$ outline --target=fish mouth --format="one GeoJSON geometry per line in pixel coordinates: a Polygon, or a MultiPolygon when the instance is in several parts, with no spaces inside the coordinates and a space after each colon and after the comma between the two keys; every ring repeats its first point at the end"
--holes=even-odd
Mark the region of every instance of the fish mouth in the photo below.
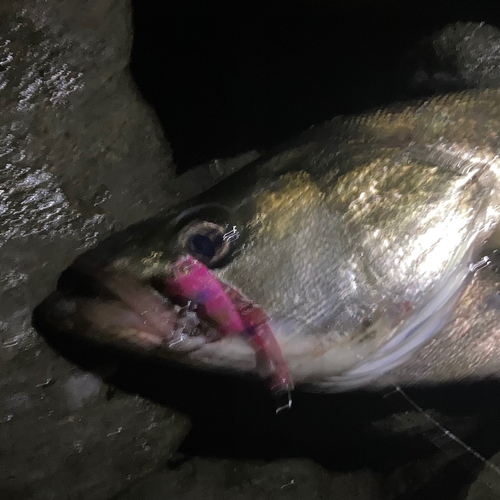
{"type": "Polygon", "coordinates": [[[156,276],[147,280],[141,280],[126,271],[78,268],[77,272],[80,276],[84,274],[86,279],[91,281],[96,292],[93,297],[83,296],[67,296],[58,306],[75,319],[73,324],[84,327],[75,332],[83,335],[92,334],[94,329],[100,332],[100,340],[110,344],[117,343],[133,349],[148,352],[160,350],[166,354],[187,353],[198,349],[208,343],[219,341],[222,337],[217,325],[200,316],[196,304],[174,293],[171,288],[163,286],[164,281],[173,278],[173,268],[167,265],[163,276],[156,276]]]}
{"type": "Polygon", "coordinates": [[[211,365],[189,354],[207,345],[221,341],[222,350],[235,340],[245,347],[245,359],[254,359],[249,371],[268,379],[272,393],[280,398],[285,395],[284,404],[279,403],[277,411],[291,406],[290,394],[294,387],[287,362],[283,358],[282,351],[269,325],[269,319],[261,308],[235,288],[221,281],[206,266],[189,255],[184,255],[168,266],[158,279],[140,280],[132,274],[109,268],[76,268],[76,272],[90,280],[97,291],[93,296],[67,295],[59,298],[55,305],[59,319],[59,330],[70,331],[99,343],[174,359],[193,366],[206,367],[211,365]]]}
{"type": "MultiPolygon", "coordinates": [[[[42,334],[64,343],[72,338],[120,352],[164,358],[184,362],[189,359],[189,353],[197,350],[207,344],[218,342],[223,337],[215,326],[200,318],[197,312],[190,304],[177,302],[175,297],[170,297],[163,284],[164,276],[157,273],[153,276],[143,277],[112,265],[101,265],[93,266],[86,261],[77,260],[60,275],[56,290],[35,308],[33,322],[42,334]]],[[[165,266],[165,275],[169,274],[169,269],[165,266]]]]}

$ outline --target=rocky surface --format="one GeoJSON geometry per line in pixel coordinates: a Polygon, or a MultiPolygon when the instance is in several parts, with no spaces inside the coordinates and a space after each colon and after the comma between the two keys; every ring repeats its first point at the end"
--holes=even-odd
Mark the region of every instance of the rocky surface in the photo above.
{"type": "Polygon", "coordinates": [[[249,500],[257,498],[264,499],[296,499],[325,500],[333,498],[355,500],[381,500],[377,476],[369,470],[358,471],[354,474],[348,473],[333,474],[309,459],[295,459],[279,460],[267,463],[259,462],[245,462],[233,460],[221,460],[206,458],[197,458],[183,465],[179,469],[167,471],[147,478],[140,484],[135,485],[125,494],[117,497],[121,500],[158,500],[167,498],[178,500],[196,500],[202,498],[208,500],[249,500]]]}
{"type": "Polygon", "coordinates": [[[132,40],[130,4],[127,0],[67,0],[60,2],[18,0],[0,5],[0,99],[2,112],[0,118],[0,389],[0,498],[13,499],[108,498],[127,483],[158,466],[159,462],[168,458],[188,429],[188,419],[133,395],[119,394],[109,400],[105,385],[97,376],[82,372],[51,349],[31,326],[32,309],[54,288],[60,272],[80,253],[115,230],[155,213],[170,201],[171,159],[151,110],[139,99],[127,69],[132,40]]]}
{"type": "Polygon", "coordinates": [[[500,496],[500,453],[497,453],[487,461],[486,459],[482,465],[482,469],[478,474],[476,481],[472,484],[466,496],[466,500],[491,500],[500,496]]]}

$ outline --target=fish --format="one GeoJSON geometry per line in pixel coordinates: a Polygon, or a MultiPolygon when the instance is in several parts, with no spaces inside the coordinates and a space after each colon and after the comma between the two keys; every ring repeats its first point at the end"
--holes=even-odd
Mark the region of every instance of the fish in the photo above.
{"type": "Polygon", "coordinates": [[[260,158],[198,196],[124,230],[75,260],[60,288],[44,305],[51,322],[68,335],[79,335],[96,342],[179,362],[194,368],[269,378],[273,392],[289,394],[296,388],[313,391],[338,392],[408,383],[436,383],[498,376],[499,343],[493,320],[499,318],[495,307],[483,308],[495,301],[499,286],[493,272],[484,274],[492,260],[500,214],[500,90],[493,88],[469,90],[410,102],[399,103],[355,116],[339,117],[313,127],[280,148],[260,158]]]}

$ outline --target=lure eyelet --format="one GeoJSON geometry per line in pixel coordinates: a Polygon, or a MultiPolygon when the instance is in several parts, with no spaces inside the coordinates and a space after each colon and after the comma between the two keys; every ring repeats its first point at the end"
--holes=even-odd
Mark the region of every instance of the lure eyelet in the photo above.
{"type": "Polygon", "coordinates": [[[188,264],[183,264],[179,269],[180,273],[183,275],[187,275],[189,274],[191,270],[191,266],[188,264]]]}

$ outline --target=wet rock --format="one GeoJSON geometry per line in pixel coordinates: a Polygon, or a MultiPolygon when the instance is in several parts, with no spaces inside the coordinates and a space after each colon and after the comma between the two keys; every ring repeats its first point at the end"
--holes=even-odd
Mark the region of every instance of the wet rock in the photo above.
{"type": "Polygon", "coordinates": [[[98,395],[103,383],[97,376],[87,373],[76,376],[71,376],[64,385],[64,388],[67,394],[67,401],[68,409],[71,411],[81,408],[86,401],[98,395]]]}
{"type": "MultiPolygon", "coordinates": [[[[18,370],[12,374],[10,384],[1,388],[5,391],[14,385],[24,389],[22,399],[15,395],[14,399],[22,404],[12,405],[12,397],[0,406],[0,440],[2,444],[2,456],[10,459],[1,461],[0,497],[11,499],[35,499],[86,498],[107,499],[142,475],[152,471],[167,461],[182,439],[189,426],[186,418],[167,409],[149,402],[138,396],[133,396],[117,392],[110,400],[106,395],[106,390],[94,375],[81,372],[53,353],[43,357],[50,364],[38,368],[38,377],[32,379],[33,373],[23,369],[22,362],[16,362],[18,370]]],[[[33,360],[28,352],[26,361],[37,364],[36,354],[33,360]]]]}
{"type": "Polygon", "coordinates": [[[59,275],[77,255],[115,230],[154,214],[171,201],[172,160],[150,109],[141,101],[127,70],[132,39],[129,0],[14,1],[1,3],[0,52],[0,232],[0,387],[2,392],[0,413],[0,497],[14,499],[108,498],[126,483],[153,469],[175,449],[188,427],[187,419],[132,395],[106,400],[99,379],[79,371],[50,349],[30,324],[34,307],[54,288],[59,275]]]}
{"type": "Polygon", "coordinates": [[[499,482],[500,472],[500,453],[497,453],[489,459],[484,458],[483,466],[481,471],[467,493],[466,500],[494,500],[500,497],[500,486],[499,482]]]}
{"type": "Polygon", "coordinates": [[[201,458],[195,458],[175,470],[167,471],[150,476],[131,488],[127,493],[119,497],[120,500],[158,500],[166,498],[174,500],[193,500],[201,498],[208,500],[230,499],[235,500],[249,500],[257,498],[326,500],[333,498],[356,500],[380,500],[378,478],[374,473],[367,470],[345,473],[331,473],[319,465],[308,459],[295,459],[279,460],[267,463],[201,458]]]}

